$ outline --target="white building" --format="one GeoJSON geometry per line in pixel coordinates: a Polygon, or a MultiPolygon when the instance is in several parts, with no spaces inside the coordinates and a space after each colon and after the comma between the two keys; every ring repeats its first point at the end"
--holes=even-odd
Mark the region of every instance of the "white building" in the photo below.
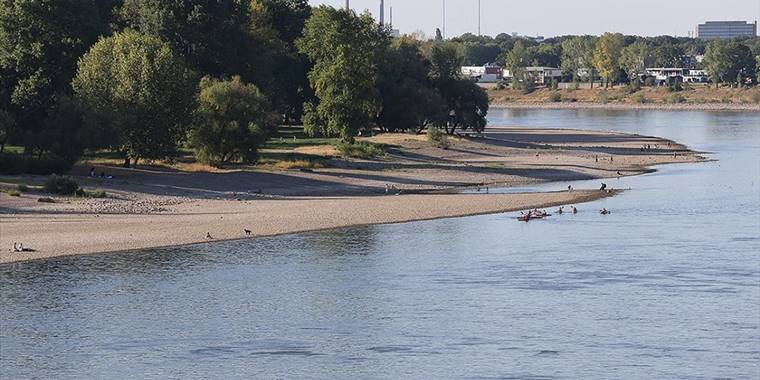
{"type": "Polygon", "coordinates": [[[704,70],[688,70],[687,74],[683,76],[683,82],[690,83],[709,83],[709,77],[708,73],[704,70]]]}
{"type": "MultiPolygon", "coordinates": [[[[540,67],[527,67],[522,70],[524,70],[533,77],[535,82],[544,84],[549,83],[553,79],[561,80],[562,75],[562,71],[560,68],[550,67],[540,67]]],[[[510,70],[504,70],[503,78],[511,81],[513,78],[513,73],[510,72],[510,70]]]]}
{"type": "Polygon", "coordinates": [[[503,76],[503,71],[502,67],[495,65],[487,64],[483,66],[465,66],[461,67],[461,73],[466,76],[476,80],[482,83],[492,83],[497,82],[501,80],[503,76]]]}

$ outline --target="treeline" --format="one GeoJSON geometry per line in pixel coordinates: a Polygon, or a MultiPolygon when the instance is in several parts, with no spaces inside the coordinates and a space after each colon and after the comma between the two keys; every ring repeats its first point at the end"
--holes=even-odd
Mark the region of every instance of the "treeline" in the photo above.
{"type": "Polygon", "coordinates": [[[465,56],[452,44],[440,42],[423,52],[421,42],[411,38],[394,39],[368,15],[323,6],[312,9],[305,0],[0,0],[0,155],[7,145],[22,146],[25,157],[74,163],[86,149],[109,149],[121,152],[127,166],[140,160],[173,157],[181,147],[192,147],[200,160],[214,164],[256,161],[258,148],[284,123],[301,123],[311,135],[338,136],[349,143],[362,131],[377,128],[387,131],[421,130],[432,125],[452,133],[457,129],[483,129],[488,108],[487,95],[475,84],[458,73],[465,56]]]}
{"type": "Polygon", "coordinates": [[[575,81],[588,81],[599,76],[606,82],[630,81],[638,79],[646,67],[672,67],[702,69],[707,71],[713,83],[732,83],[738,85],[757,84],[757,73],[760,69],[760,38],[747,38],[728,41],[719,40],[707,41],[699,39],[664,36],[647,38],[623,35],[618,33],[606,33],[601,36],[563,36],[545,40],[539,43],[531,39],[501,34],[495,37],[467,34],[451,40],[460,47],[465,59],[465,64],[477,66],[493,62],[520,74],[520,69],[529,66],[544,66],[561,68],[567,79],[575,81]],[[701,63],[695,57],[703,57],[701,63]]]}

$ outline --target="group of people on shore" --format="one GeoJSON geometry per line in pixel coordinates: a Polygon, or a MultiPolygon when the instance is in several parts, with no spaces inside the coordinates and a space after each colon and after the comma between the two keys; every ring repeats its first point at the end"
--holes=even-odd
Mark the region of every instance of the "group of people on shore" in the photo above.
{"type": "Polygon", "coordinates": [[[24,247],[23,243],[19,242],[14,242],[13,245],[12,251],[17,253],[24,252],[34,252],[35,250],[25,247],[24,247]]]}

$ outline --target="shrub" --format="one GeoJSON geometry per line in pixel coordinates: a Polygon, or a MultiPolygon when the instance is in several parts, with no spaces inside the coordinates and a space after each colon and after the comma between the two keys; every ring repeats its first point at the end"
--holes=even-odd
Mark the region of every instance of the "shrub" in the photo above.
{"type": "Polygon", "coordinates": [[[645,79],[644,84],[645,86],[650,87],[654,86],[655,84],[655,79],[651,77],[649,77],[645,79]]]}
{"type": "Polygon", "coordinates": [[[366,142],[356,142],[352,143],[344,142],[336,144],[336,148],[342,156],[347,157],[360,158],[367,159],[385,155],[384,150],[380,146],[366,142]]]}
{"type": "Polygon", "coordinates": [[[88,192],[87,191],[87,196],[94,198],[107,198],[108,196],[107,192],[106,192],[103,190],[94,190],[96,191],[88,192]]]}
{"type": "Polygon", "coordinates": [[[24,174],[35,174],[39,175],[58,174],[62,174],[68,171],[74,163],[69,160],[55,156],[48,156],[40,158],[24,154],[0,153],[0,174],[7,174],[11,175],[24,174]]]}
{"type": "Polygon", "coordinates": [[[597,96],[597,100],[600,102],[605,104],[609,102],[610,100],[610,98],[608,92],[605,90],[601,90],[603,91],[598,92],[597,96]]]}
{"type": "Polygon", "coordinates": [[[647,103],[648,101],[644,95],[640,93],[636,93],[638,94],[634,94],[632,98],[634,102],[641,104],[647,103]]]}
{"type": "Polygon", "coordinates": [[[21,193],[15,190],[11,190],[6,193],[10,196],[17,197],[18,197],[22,194],[21,193]]]}
{"type": "Polygon", "coordinates": [[[430,127],[427,131],[427,139],[433,146],[444,149],[448,149],[450,145],[448,138],[445,133],[438,128],[434,127],[430,127]]]}
{"type": "Polygon", "coordinates": [[[633,79],[627,86],[626,84],[625,91],[629,94],[633,94],[637,92],[641,89],[641,82],[637,79],[633,79]]]}
{"type": "Polygon", "coordinates": [[[562,97],[560,93],[558,92],[552,92],[549,96],[549,100],[552,102],[560,102],[562,101],[562,97]]]}
{"type": "Polygon", "coordinates": [[[29,187],[25,184],[18,184],[17,186],[17,190],[22,193],[29,192],[29,187]]]}
{"type": "Polygon", "coordinates": [[[558,88],[558,83],[557,79],[552,79],[550,83],[550,88],[553,90],[557,90],[558,88]]]}
{"type": "Polygon", "coordinates": [[[669,96],[668,101],[669,103],[676,104],[684,103],[687,100],[684,96],[679,93],[674,93],[669,96]]]}
{"type": "Polygon", "coordinates": [[[63,195],[76,195],[80,189],[78,184],[76,181],[69,177],[60,176],[56,175],[52,175],[44,182],[43,188],[46,192],[63,195]]]}

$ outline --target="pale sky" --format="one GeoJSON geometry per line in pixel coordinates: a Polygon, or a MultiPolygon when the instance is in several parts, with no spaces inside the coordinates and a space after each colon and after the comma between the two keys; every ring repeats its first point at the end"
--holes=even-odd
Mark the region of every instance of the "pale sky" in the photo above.
{"type": "MultiPolygon", "coordinates": [[[[669,35],[686,36],[699,23],[709,20],[742,20],[751,22],[760,18],[760,0],[481,0],[481,33],[494,36],[500,33],[517,33],[530,36],[541,35],[548,37],[570,34],[600,34],[607,31],[620,32],[626,34],[646,36],[669,35]]],[[[389,21],[389,7],[393,7],[394,27],[406,34],[420,29],[429,36],[434,35],[435,28],[442,25],[442,0],[386,0],[386,21],[389,21]]],[[[446,30],[447,38],[469,32],[477,34],[478,15],[477,8],[478,0],[446,0],[446,30]]],[[[350,0],[352,9],[361,12],[367,9],[377,16],[380,0],[350,0]]],[[[345,0],[309,0],[312,5],[345,6],[345,0]]]]}

